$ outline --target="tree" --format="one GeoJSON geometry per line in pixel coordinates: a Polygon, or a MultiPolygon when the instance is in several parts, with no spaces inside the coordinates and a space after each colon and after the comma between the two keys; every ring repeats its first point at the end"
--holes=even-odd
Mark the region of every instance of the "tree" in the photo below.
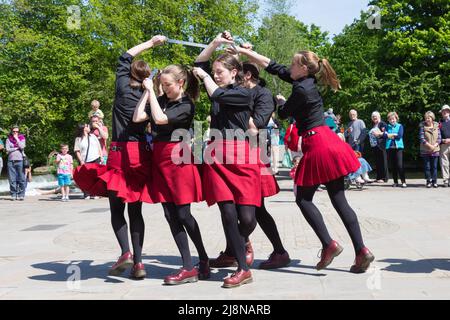
{"type": "MultiPolygon", "coordinates": [[[[61,142],[72,144],[74,129],[77,123],[86,121],[91,99],[96,99],[101,102],[107,124],[110,119],[114,96],[115,70],[118,58],[125,50],[160,33],[173,38],[207,43],[225,29],[247,36],[253,29],[251,22],[257,8],[255,0],[182,0],[169,1],[161,0],[119,0],[115,1],[99,0],[51,0],[44,1],[16,0],[0,2],[0,126],[7,128],[13,124],[18,124],[27,131],[27,155],[36,163],[45,163],[47,154],[58,147],[61,142]],[[80,24],[75,23],[79,16],[80,24]],[[75,5],[77,10],[69,9],[75,5]]],[[[200,49],[166,44],[140,56],[153,67],[161,68],[172,63],[192,64],[200,49]]],[[[204,120],[209,110],[210,102],[204,97],[197,105],[196,119],[204,120]]]]}

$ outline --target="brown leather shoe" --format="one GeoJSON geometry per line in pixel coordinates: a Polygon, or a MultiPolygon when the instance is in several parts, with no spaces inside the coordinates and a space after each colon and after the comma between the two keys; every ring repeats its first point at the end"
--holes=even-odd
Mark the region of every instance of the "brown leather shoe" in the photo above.
{"type": "Polygon", "coordinates": [[[260,263],[259,268],[260,269],[273,269],[285,267],[291,262],[291,260],[287,251],[282,254],[277,253],[273,252],[270,254],[269,259],[260,263]]]}
{"type": "Polygon", "coordinates": [[[375,257],[374,256],[369,250],[368,248],[364,247],[364,248],[360,250],[359,254],[356,256],[355,260],[355,264],[351,266],[350,272],[355,273],[363,273],[367,270],[370,265],[370,263],[374,261],[375,257]]]}
{"type": "Polygon", "coordinates": [[[343,248],[334,240],[332,240],[332,241],[328,246],[327,248],[323,249],[321,255],[321,259],[317,265],[316,266],[316,270],[320,270],[326,268],[332,262],[334,258],[340,254],[343,250],[343,248]]]}
{"type": "Polygon", "coordinates": [[[198,265],[197,266],[198,272],[198,276],[199,280],[205,280],[210,278],[210,274],[211,274],[210,270],[209,261],[207,260],[205,261],[199,261],[198,265]]]}
{"type": "Polygon", "coordinates": [[[250,270],[246,271],[242,269],[234,273],[229,277],[224,280],[223,287],[226,288],[231,288],[240,286],[244,284],[250,283],[253,281],[251,272],[250,270]]]}
{"type": "Polygon", "coordinates": [[[211,268],[220,268],[233,267],[237,267],[237,261],[234,256],[229,256],[229,255],[222,251],[216,259],[211,259],[209,260],[209,264],[211,268]]]}
{"type": "Polygon", "coordinates": [[[138,263],[133,266],[133,267],[130,274],[130,278],[141,280],[139,279],[144,279],[146,275],[145,267],[144,267],[143,263],[138,263]]]}
{"type": "Polygon", "coordinates": [[[193,269],[189,271],[185,269],[181,269],[175,274],[170,275],[165,277],[164,279],[164,283],[168,285],[177,285],[186,283],[190,283],[197,282],[198,280],[198,271],[195,267],[193,269]]]}
{"type": "Polygon", "coordinates": [[[250,241],[248,242],[247,242],[245,246],[246,252],[246,263],[248,267],[251,267],[254,261],[254,252],[250,241]]]}
{"type": "Polygon", "coordinates": [[[113,265],[109,271],[109,275],[113,276],[117,276],[123,273],[127,268],[132,267],[134,263],[133,260],[133,255],[128,251],[119,258],[117,262],[113,265]]]}

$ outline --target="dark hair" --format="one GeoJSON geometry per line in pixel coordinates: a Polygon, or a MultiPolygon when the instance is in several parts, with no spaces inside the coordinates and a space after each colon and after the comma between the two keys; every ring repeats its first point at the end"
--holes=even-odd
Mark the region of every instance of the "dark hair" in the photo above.
{"type": "Polygon", "coordinates": [[[130,85],[134,89],[143,87],[142,86],[142,82],[143,82],[145,78],[149,77],[149,76],[151,72],[150,68],[147,63],[142,60],[136,60],[131,64],[130,85]]]}
{"type": "Polygon", "coordinates": [[[241,84],[243,81],[244,75],[242,65],[237,58],[233,55],[226,53],[221,55],[214,61],[216,62],[220,62],[227,70],[231,71],[235,69],[238,71],[236,75],[235,80],[237,84],[241,84]]]}
{"type": "Polygon", "coordinates": [[[191,68],[187,66],[177,65],[170,65],[165,68],[161,71],[161,74],[171,74],[176,81],[184,80],[184,85],[186,94],[193,100],[197,100],[199,96],[200,92],[199,81],[194,75],[191,68]]]}
{"type": "Polygon", "coordinates": [[[78,125],[76,129],[76,137],[80,137],[80,138],[84,136],[84,130],[85,126],[86,126],[89,124],[81,123],[79,124],[78,125]]]}
{"type": "Polygon", "coordinates": [[[65,143],[61,143],[60,146],[61,147],[59,148],[68,147],[68,144],[65,143]]]}

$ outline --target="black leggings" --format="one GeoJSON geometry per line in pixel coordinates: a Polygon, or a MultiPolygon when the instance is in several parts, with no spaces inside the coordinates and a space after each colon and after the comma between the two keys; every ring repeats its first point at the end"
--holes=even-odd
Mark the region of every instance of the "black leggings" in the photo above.
{"type": "Polygon", "coordinates": [[[388,150],[388,160],[391,172],[393,177],[394,183],[398,183],[398,175],[399,175],[402,183],[406,183],[405,176],[403,162],[403,149],[397,149],[391,148],[389,149],[388,150]]]}
{"type": "MultiPolygon", "coordinates": [[[[118,198],[115,192],[108,192],[111,214],[111,223],[115,234],[121,248],[122,255],[127,252],[130,251],[128,237],[128,230],[127,223],[124,216],[125,204],[120,198],[118,198]]],[[[128,203],[128,213],[130,224],[130,231],[134,254],[134,264],[141,262],[142,251],[144,239],[145,227],[144,221],[142,215],[142,202],[135,202],[133,203],[128,203]]]]}
{"type": "Polygon", "coordinates": [[[199,227],[197,222],[191,214],[190,208],[190,204],[184,205],[176,205],[173,203],[162,203],[166,219],[169,224],[171,232],[182,257],[183,263],[183,269],[192,270],[193,266],[191,254],[190,253],[187,235],[191,238],[198,252],[200,261],[209,261],[203,243],[199,227]]]}
{"type": "Polygon", "coordinates": [[[255,207],[253,206],[237,205],[232,202],[219,202],[218,205],[221,212],[222,223],[224,227],[225,236],[230,246],[231,252],[238,262],[238,270],[244,269],[245,270],[249,270],[245,260],[245,241],[253,231],[257,224],[255,216],[255,207]]]}
{"type": "MultiPolygon", "coordinates": [[[[261,198],[261,207],[256,207],[255,212],[256,220],[267,237],[271,243],[273,247],[274,252],[281,254],[285,253],[286,251],[282,244],[282,242],[275,222],[273,218],[270,214],[265,207],[264,198],[261,198]]],[[[230,242],[228,238],[226,238],[226,242],[227,242],[226,246],[225,253],[232,256],[232,251],[230,246],[230,242]]],[[[246,237],[245,242],[249,242],[248,236],[246,237]]],[[[223,225],[224,229],[226,227],[223,225]]]]}
{"type": "Polygon", "coordinates": [[[280,237],[276,224],[273,218],[270,214],[265,207],[264,198],[262,198],[261,203],[261,207],[256,207],[256,219],[261,228],[271,243],[275,252],[281,254],[285,253],[286,251],[283,246],[280,237]]]}
{"type": "MultiPolygon", "coordinates": [[[[334,208],[335,208],[344,224],[351,238],[356,254],[364,247],[364,245],[360,228],[357,217],[355,213],[346,200],[344,192],[344,177],[329,182],[325,184],[330,199],[334,208]]],[[[308,187],[297,186],[297,193],[296,202],[305,218],[321,241],[323,248],[325,248],[330,244],[332,240],[325,225],[322,215],[312,201],[318,186],[317,184],[316,186],[308,187]]]]}

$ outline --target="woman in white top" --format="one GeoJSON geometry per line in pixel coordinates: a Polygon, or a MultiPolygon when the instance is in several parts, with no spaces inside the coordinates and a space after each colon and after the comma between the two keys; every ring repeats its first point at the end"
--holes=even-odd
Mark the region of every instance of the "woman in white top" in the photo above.
{"type": "MultiPolygon", "coordinates": [[[[95,135],[90,133],[90,126],[87,124],[80,124],[77,129],[77,133],[75,141],[74,150],[80,165],[84,165],[86,163],[101,163],[103,154],[102,153],[102,149],[100,143],[98,139],[95,135]]],[[[83,192],[85,200],[92,198],[89,194],[83,192]]],[[[98,199],[98,197],[93,197],[93,199],[98,199]]]]}
{"type": "Polygon", "coordinates": [[[90,133],[90,128],[88,124],[80,124],[78,127],[74,148],[74,151],[81,166],[86,163],[101,163],[102,157],[102,150],[99,142],[97,137],[90,133]]]}

